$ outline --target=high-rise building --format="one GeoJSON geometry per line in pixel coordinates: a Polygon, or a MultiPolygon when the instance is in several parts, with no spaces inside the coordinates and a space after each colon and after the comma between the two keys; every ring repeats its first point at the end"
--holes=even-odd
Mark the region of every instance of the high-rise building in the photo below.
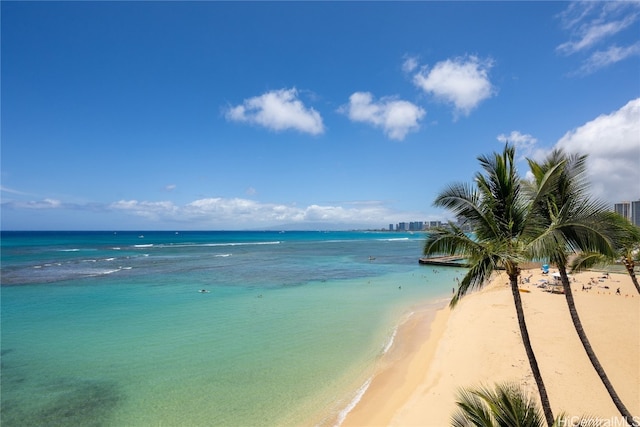
{"type": "Polygon", "coordinates": [[[630,213],[632,223],[637,226],[640,226],[640,200],[636,201],[631,202],[631,215],[630,213]]]}
{"type": "Polygon", "coordinates": [[[614,210],[616,213],[629,220],[631,220],[631,206],[630,202],[622,202],[620,203],[616,203],[614,206],[614,210]]]}
{"type": "Polygon", "coordinates": [[[632,223],[637,226],[640,226],[640,200],[631,202],[627,201],[614,204],[614,211],[631,222],[632,223]]]}
{"type": "Polygon", "coordinates": [[[409,230],[412,231],[422,231],[424,228],[424,222],[420,221],[416,221],[414,222],[410,222],[409,225],[409,230]]]}

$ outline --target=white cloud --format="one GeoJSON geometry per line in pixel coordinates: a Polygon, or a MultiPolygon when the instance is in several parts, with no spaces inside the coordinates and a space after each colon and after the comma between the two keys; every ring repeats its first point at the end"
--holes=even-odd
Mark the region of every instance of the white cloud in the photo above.
{"type": "Polygon", "coordinates": [[[57,209],[74,208],[75,206],[71,204],[65,204],[61,201],[56,199],[47,198],[40,200],[19,201],[11,200],[2,202],[2,206],[11,209],[43,210],[48,209],[57,209]]]}
{"type": "Polygon", "coordinates": [[[147,201],[127,200],[120,200],[109,205],[109,209],[127,212],[150,219],[155,220],[162,218],[173,217],[179,214],[179,208],[170,201],[151,202],[147,201]]]}
{"type": "Polygon", "coordinates": [[[598,198],[612,203],[625,200],[640,200],[640,97],[629,102],[618,110],[606,115],[602,115],[567,133],[558,141],[556,146],[570,153],[588,154],[588,168],[594,196],[598,198]]]}
{"type": "Polygon", "coordinates": [[[636,21],[638,15],[630,15],[621,20],[606,22],[600,22],[594,21],[578,26],[575,32],[579,38],[578,40],[565,42],[558,46],[557,50],[561,53],[569,55],[590,48],[599,42],[620,32],[636,21]]]}
{"type": "Polygon", "coordinates": [[[426,112],[420,107],[410,102],[389,97],[382,98],[378,101],[374,101],[372,93],[366,92],[356,92],[351,95],[349,99],[349,104],[340,108],[339,111],[345,113],[353,121],[368,123],[376,127],[382,128],[384,132],[390,139],[399,140],[403,140],[407,133],[418,130],[421,119],[425,116],[426,112]]]}
{"type": "Polygon", "coordinates": [[[247,99],[240,105],[227,109],[225,116],[229,121],[244,122],[259,125],[275,131],[280,131],[292,129],[302,132],[317,135],[324,132],[324,126],[320,114],[312,108],[307,108],[298,98],[298,91],[294,88],[272,91],[268,92],[262,95],[247,99]]]}
{"type": "Polygon", "coordinates": [[[240,198],[223,198],[217,197],[199,199],[182,206],[178,206],[169,201],[153,202],[130,200],[122,200],[112,204],[107,208],[138,216],[160,223],[172,222],[188,224],[189,228],[208,227],[240,228],[247,227],[256,228],[287,224],[324,223],[332,225],[339,224],[370,224],[379,228],[393,217],[393,213],[382,203],[377,201],[359,202],[346,202],[342,204],[320,205],[314,204],[304,207],[272,203],[262,203],[252,200],[240,198]]]}
{"type": "Polygon", "coordinates": [[[403,62],[402,69],[404,72],[409,73],[413,72],[418,66],[419,65],[418,61],[416,57],[410,56],[411,57],[406,57],[405,61],[403,62]]]}
{"type": "Polygon", "coordinates": [[[575,74],[589,74],[609,65],[623,60],[631,56],[640,54],[640,49],[637,42],[628,46],[618,46],[614,40],[616,36],[635,24],[640,16],[640,1],[619,1],[617,2],[572,2],[559,16],[563,26],[569,33],[570,40],[560,44],[555,48],[559,54],[570,55],[584,52],[590,55],[575,74]],[[591,52],[599,46],[599,50],[591,52]]]}
{"type": "Polygon", "coordinates": [[[24,192],[6,187],[2,186],[0,186],[0,191],[12,194],[21,195],[29,195],[29,194],[24,192]]]}
{"type": "Polygon", "coordinates": [[[374,218],[379,223],[381,211],[376,208],[376,215],[372,218],[370,205],[364,208],[347,208],[342,206],[322,205],[313,204],[307,207],[268,203],[261,203],[251,200],[236,198],[207,198],[194,201],[186,205],[180,214],[187,218],[200,219],[206,218],[218,222],[241,224],[252,224],[256,226],[263,224],[318,222],[365,222],[374,218]]]}
{"type": "Polygon", "coordinates": [[[632,56],[640,55],[640,41],[634,44],[626,47],[610,46],[607,50],[594,52],[583,64],[578,71],[577,74],[589,74],[632,56]]]}
{"type": "Polygon", "coordinates": [[[311,227],[332,229],[343,227],[382,227],[389,223],[395,223],[411,218],[419,218],[422,213],[394,212],[382,201],[348,201],[300,206],[292,204],[265,203],[242,198],[229,198],[215,197],[198,199],[182,205],[167,200],[160,201],[121,200],[108,204],[93,203],[85,204],[74,204],[52,199],[25,202],[13,201],[2,201],[2,209],[21,211],[38,210],[45,212],[54,210],[58,211],[73,210],[100,214],[115,213],[125,216],[141,218],[145,227],[160,229],[172,228],[189,229],[263,229],[278,226],[298,227],[304,229],[311,227]]]}
{"type": "Polygon", "coordinates": [[[509,135],[501,134],[497,137],[498,141],[504,143],[508,143],[512,144],[516,147],[516,151],[520,157],[529,157],[533,151],[535,146],[537,142],[536,138],[529,134],[523,134],[518,131],[512,131],[509,135]]]}
{"type": "Polygon", "coordinates": [[[63,207],[63,205],[61,201],[56,199],[51,199],[47,198],[43,200],[36,202],[29,202],[29,206],[27,206],[31,208],[42,209],[55,209],[63,207]]]}
{"type": "Polygon", "coordinates": [[[170,192],[176,189],[178,187],[174,184],[170,184],[165,186],[165,191],[170,192]]]}
{"type": "Polygon", "coordinates": [[[596,6],[596,2],[586,1],[573,1],[568,3],[568,7],[557,15],[561,20],[563,28],[570,29],[578,25],[596,6]]]}
{"type": "Polygon", "coordinates": [[[481,60],[475,56],[450,59],[436,63],[431,70],[424,66],[414,77],[414,84],[426,92],[434,95],[438,100],[455,105],[456,114],[467,115],[483,101],[494,94],[494,90],[488,76],[493,64],[491,60],[481,60]]]}

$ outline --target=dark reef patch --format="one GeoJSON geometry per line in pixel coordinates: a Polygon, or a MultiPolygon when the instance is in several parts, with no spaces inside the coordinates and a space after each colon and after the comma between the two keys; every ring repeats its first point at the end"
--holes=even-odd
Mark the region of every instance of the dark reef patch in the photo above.
{"type": "Polygon", "coordinates": [[[57,379],[51,382],[35,386],[26,384],[22,390],[13,390],[20,393],[3,393],[1,400],[2,425],[6,427],[19,426],[79,426],[96,427],[108,425],[111,413],[123,398],[115,384],[109,381],[62,379],[57,379]],[[24,395],[29,395],[29,401],[24,401],[24,395]],[[27,386],[31,389],[27,394],[27,386]]]}

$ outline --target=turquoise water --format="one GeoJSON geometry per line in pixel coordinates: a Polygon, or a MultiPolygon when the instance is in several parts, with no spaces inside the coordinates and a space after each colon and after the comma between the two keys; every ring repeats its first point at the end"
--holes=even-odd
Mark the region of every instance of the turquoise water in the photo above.
{"type": "Polygon", "coordinates": [[[331,425],[344,412],[391,343],[399,320],[417,305],[429,300],[436,306],[449,295],[455,279],[463,270],[417,265],[424,237],[418,234],[347,232],[92,232],[3,232],[1,281],[2,426],[214,426],[331,425]]]}

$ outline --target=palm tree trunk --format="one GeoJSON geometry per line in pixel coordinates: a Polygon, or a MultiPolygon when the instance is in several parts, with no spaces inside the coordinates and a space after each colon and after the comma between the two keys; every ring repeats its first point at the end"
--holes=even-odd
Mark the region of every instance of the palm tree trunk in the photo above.
{"type": "Polygon", "coordinates": [[[638,293],[639,295],[640,293],[640,285],[633,269],[632,269],[628,271],[633,283],[635,286],[638,293]]]}
{"type": "Polygon", "coordinates": [[[628,424],[636,427],[640,426],[622,402],[617,394],[591,346],[582,326],[575,304],[565,265],[559,264],[558,268],[561,278],[566,299],[569,309],[570,315],[577,333],[590,361],[608,392],[614,404],[628,424]]]}
{"type": "Polygon", "coordinates": [[[635,286],[638,293],[640,294],[640,284],[639,284],[634,270],[635,266],[633,261],[630,261],[626,259],[623,259],[623,261],[628,273],[630,276],[632,281],[635,286]]]}
{"type": "Polygon", "coordinates": [[[541,403],[546,421],[549,427],[553,426],[554,422],[554,418],[546,390],[530,340],[525,320],[523,307],[517,281],[518,275],[510,276],[510,283],[518,320],[521,335],[525,349],[536,384],[540,395],[541,403]]]}

